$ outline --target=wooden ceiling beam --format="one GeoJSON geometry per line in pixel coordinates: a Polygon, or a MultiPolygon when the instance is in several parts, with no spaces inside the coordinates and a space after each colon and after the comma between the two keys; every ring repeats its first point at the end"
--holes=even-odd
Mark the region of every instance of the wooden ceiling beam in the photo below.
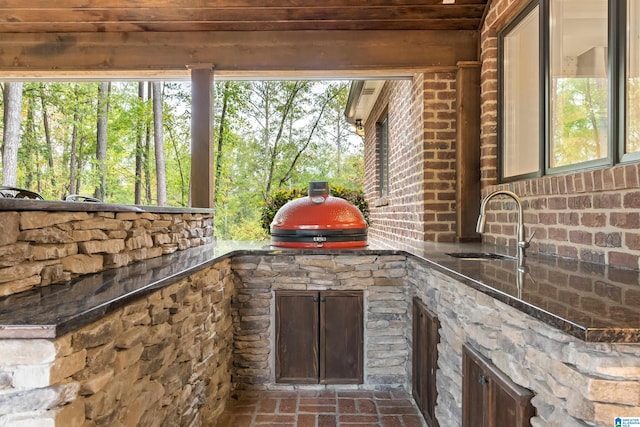
{"type": "Polygon", "coordinates": [[[109,71],[138,70],[143,71],[184,70],[186,65],[198,63],[212,63],[218,73],[230,75],[250,72],[273,74],[280,72],[345,72],[453,66],[459,61],[477,60],[477,31],[422,31],[327,31],[269,32],[266,38],[264,32],[118,33],[6,34],[0,38],[0,70],[4,75],[29,76],[29,72],[76,72],[80,70],[105,73],[109,71]]]}
{"type": "Polygon", "coordinates": [[[354,20],[348,21],[296,21],[274,22],[201,22],[197,21],[189,22],[137,22],[85,23],[72,23],[58,22],[21,24],[11,23],[0,23],[0,34],[19,33],[86,33],[93,32],[100,33],[111,32],[115,33],[134,32],[189,32],[212,31],[304,31],[321,30],[325,31],[398,30],[476,30],[480,22],[479,18],[464,19],[413,20],[371,21],[354,20]]]}
{"type": "MultiPolygon", "coordinates": [[[[443,5],[442,0],[298,0],[102,0],[98,3],[85,0],[3,0],[0,4],[0,10],[25,9],[43,9],[47,10],[62,9],[94,9],[117,8],[166,8],[170,9],[193,8],[213,8],[262,7],[266,8],[295,7],[305,8],[314,7],[332,7],[355,8],[375,6],[388,6],[392,7],[413,6],[436,6],[451,7],[451,5],[443,5]]],[[[486,4],[486,0],[456,0],[454,5],[463,5],[486,4]]]]}
{"type": "Polygon", "coordinates": [[[352,8],[338,7],[313,7],[297,8],[275,7],[195,8],[191,7],[167,9],[147,8],[118,8],[62,9],[13,9],[0,16],[0,23],[20,23],[24,24],[54,22],[86,23],[134,22],[209,21],[216,22],[233,21],[241,22],[246,21],[253,22],[306,21],[379,20],[383,21],[400,20],[422,20],[472,18],[480,18],[484,10],[484,5],[452,5],[447,7],[439,6],[376,6],[352,8]]]}

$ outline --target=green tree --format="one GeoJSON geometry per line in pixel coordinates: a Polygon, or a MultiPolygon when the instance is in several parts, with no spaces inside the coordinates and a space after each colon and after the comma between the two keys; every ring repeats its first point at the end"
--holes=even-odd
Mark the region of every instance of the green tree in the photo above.
{"type": "Polygon", "coordinates": [[[260,207],[264,205],[272,192],[281,189],[304,187],[312,180],[325,179],[355,189],[362,183],[362,161],[354,160],[362,157],[362,140],[353,137],[343,115],[344,103],[348,94],[348,84],[344,82],[324,82],[308,81],[288,82],[268,81],[264,82],[245,82],[240,99],[226,104],[238,109],[240,117],[244,119],[241,126],[232,126],[238,119],[229,120],[230,126],[225,132],[226,144],[222,147],[223,154],[217,182],[215,228],[218,239],[239,238],[261,239],[265,237],[264,230],[260,225],[260,207]]]}
{"type": "Polygon", "coordinates": [[[631,153],[640,151],[640,77],[628,77],[627,82],[627,101],[626,105],[627,111],[627,133],[626,152],[631,153]]]}
{"type": "MultiPolygon", "coordinates": [[[[39,191],[47,199],[58,199],[68,194],[91,194],[97,189],[104,192],[104,202],[152,204],[162,181],[155,160],[164,154],[166,185],[166,204],[170,206],[189,206],[191,98],[190,84],[183,82],[158,82],[163,97],[157,97],[155,133],[151,95],[153,86],[150,82],[113,82],[109,85],[98,82],[41,82],[25,83],[19,110],[20,124],[17,131],[19,146],[16,186],[39,191]],[[153,148],[160,139],[160,122],[164,142],[153,148]]],[[[362,156],[361,139],[352,139],[342,113],[348,89],[346,82],[286,81],[249,82],[216,81],[214,129],[215,187],[215,232],[219,239],[260,239],[265,237],[260,221],[260,210],[272,189],[306,187],[310,180],[327,179],[334,185],[344,185],[355,189],[362,180],[362,156]]],[[[8,107],[5,99],[10,85],[3,84],[2,112],[8,107]]],[[[6,134],[6,113],[1,127],[6,134]]]]}
{"type": "Polygon", "coordinates": [[[184,107],[190,104],[190,87],[184,83],[172,83],[164,82],[164,119],[166,135],[165,141],[167,153],[166,159],[167,179],[167,199],[169,205],[185,207],[189,205],[189,180],[191,160],[190,151],[190,136],[191,116],[190,109],[184,107]]]}
{"type": "Polygon", "coordinates": [[[606,79],[590,78],[564,78],[555,80],[555,106],[561,106],[552,115],[553,119],[552,166],[562,166],[607,157],[606,147],[607,135],[607,94],[606,79]]]}

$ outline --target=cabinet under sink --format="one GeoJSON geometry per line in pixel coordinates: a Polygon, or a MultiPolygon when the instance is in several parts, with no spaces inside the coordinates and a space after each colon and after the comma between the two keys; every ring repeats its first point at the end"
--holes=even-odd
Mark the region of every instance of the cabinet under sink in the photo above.
{"type": "Polygon", "coordinates": [[[463,410],[462,427],[495,427],[499,426],[522,427],[531,427],[531,418],[536,414],[531,402],[534,395],[530,390],[516,384],[507,376],[494,366],[492,362],[467,344],[463,344],[463,410]]]}

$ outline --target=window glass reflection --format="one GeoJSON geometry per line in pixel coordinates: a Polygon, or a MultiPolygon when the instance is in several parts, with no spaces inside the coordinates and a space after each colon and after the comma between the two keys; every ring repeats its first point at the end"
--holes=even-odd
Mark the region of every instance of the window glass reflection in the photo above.
{"type": "Polygon", "coordinates": [[[606,158],[608,154],[608,85],[607,66],[608,38],[607,19],[608,9],[607,0],[553,0],[551,4],[550,43],[550,115],[551,119],[549,164],[551,168],[606,158]]]}

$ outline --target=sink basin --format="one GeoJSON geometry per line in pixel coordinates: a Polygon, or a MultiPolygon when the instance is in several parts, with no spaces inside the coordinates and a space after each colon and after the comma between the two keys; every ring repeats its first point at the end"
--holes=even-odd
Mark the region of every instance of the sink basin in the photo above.
{"type": "Polygon", "coordinates": [[[455,253],[445,253],[448,255],[457,258],[461,259],[478,260],[515,260],[516,258],[512,256],[502,254],[487,252],[457,252],[455,253]]]}

